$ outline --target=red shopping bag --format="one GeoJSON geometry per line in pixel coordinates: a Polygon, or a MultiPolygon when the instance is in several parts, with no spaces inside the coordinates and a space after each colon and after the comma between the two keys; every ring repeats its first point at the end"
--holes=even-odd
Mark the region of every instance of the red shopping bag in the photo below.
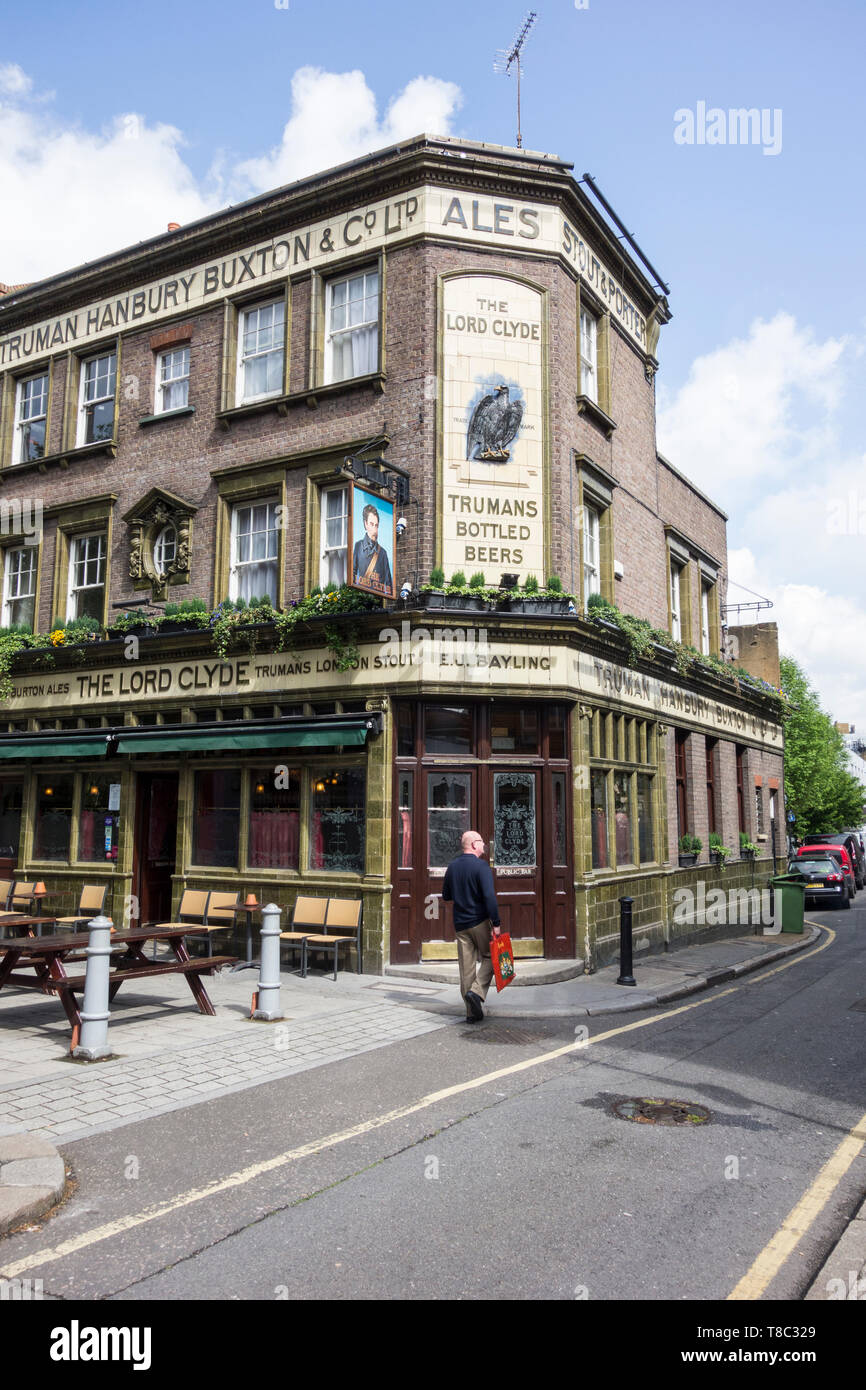
{"type": "Polygon", "coordinates": [[[504,988],[513,982],[515,973],[514,966],[514,960],[510,935],[505,932],[491,937],[490,950],[497,992],[501,992],[504,988]]]}

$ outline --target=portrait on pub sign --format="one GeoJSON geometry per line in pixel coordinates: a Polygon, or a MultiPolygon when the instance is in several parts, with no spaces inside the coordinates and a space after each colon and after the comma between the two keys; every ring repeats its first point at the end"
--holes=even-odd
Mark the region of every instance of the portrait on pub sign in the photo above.
{"type": "Polygon", "coordinates": [[[352,487],[352,503],[350,537],[351,586],[386,599],[395,598],[394,571],[394,504],[354,483],[352,487]]]}

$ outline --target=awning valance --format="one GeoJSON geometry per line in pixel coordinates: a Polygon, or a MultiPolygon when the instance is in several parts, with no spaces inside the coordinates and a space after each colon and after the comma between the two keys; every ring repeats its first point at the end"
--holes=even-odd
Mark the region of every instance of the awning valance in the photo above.
{"type": "Polygon", "coordinates": [[[45,739],[23,738],[0,740],[0,759],[20,759],[74,757],[101,758],[105,756],[107,743],[105,733],[100,733],[97,737],[77,736],[73,734],[63,737],[45,739]]]}
{"type": "Polygon", "coordinates": [[[254,752],[260,749],[301,748],[324,748],[338,746],[363,746],[370,731],[364,723],[326,724],[310,721],[285,728],[211,729],[204,730],[193,727],[155,732],[128,732],[118,736],[117,750],[119,754],[137,754],[170,752],[249,751],[254,752]]]}
{"type": "Polygon", "coordinates": [[[108,754],[204,753],[214,751],[234,751],[254,753],[259,750],[308,749],[364,746],[369,735],[381,732],[380,716],[359,714],[345,719],[297,719],[284,725],[266,724],[228,725],[221,728],[191,725],[141,729],[102,730],[97,733],[51,737],[10,737],[0,740],[0,759],[84,758],[101,760],[108,754]]]}

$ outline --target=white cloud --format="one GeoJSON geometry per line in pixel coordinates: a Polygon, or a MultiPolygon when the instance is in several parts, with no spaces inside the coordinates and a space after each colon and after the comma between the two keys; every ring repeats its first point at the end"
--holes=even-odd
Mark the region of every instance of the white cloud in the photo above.
{"type": "Polygon", "coordinates": [[[23,71],[19,65],[12,63],[0,64],[0,93],[16,96],[26,95],[32,87],[32,79],[23,71]]]}
{"type": "Polygon", "coordinates": [[[844,337],[821,339],[787,313],[778,313],[769,321],[755,320],[746,335],[697,358],[682,389],[660,401],[658,428],[659,448],[729,512],[729,604],[751,601],[753,595],[735,587],[734,581],[773,600],[772,610],[742,614],[744,623],[764,619],[779,623],[780,646],[802,664],[834,717],[866,727],[866,614],[861,610],[866,542],[866,460],[859,437],[854,447],[842,436],[848,364],[860,354],[861,342],[844,337]]]}
{"type": "Polygon", "coordinates": [[[771,321],[754,320],[745,339],[738,339],[695,360],[685,385],[672,397],[660,389],[657,433],[662,453],[729,510],[742,495],[743,485],[753,484],[757,491],[805,465],[824,461],[834,442],[830,417],[839,402],[841,387],[839,364],[848,340],[831,338],[821,343],[809,328],[800,327],[790,314],[778,313],[771,321]]]}
{"type": "Polygon", "coordinates": [[[206,178],[198,179],[184,159],[184,137],[178,129],[134,113],[120,114],[100,133],[64,125],[41,99],[32,100],[32,81],[17,64],[0,65],[0,182],[5,207],[15,209],[15,216],[5,221],[0,259],[0,281],[17,284],[49,276],[163,232],[169,221],[190,222],[238,199],[353,158],[426,129],[445,135],[461,99],[459,87],[434,77],[416,77],[396,94],[380,120],[375,97],[361,72],[335,74],[307,67],[293,75],[291,111],[280,142],[270,153],[237,164],[215,159],[206,178]]]}
{"type": "Polygon", "coordinates": [[[461,91],[455,84],[432,77],[417,76],[392,100],[381,122],[378,117],[375,96],[367,84],[363,72],[329,73],[313,67],[303,67],[292,78],[292,108],[279,145],[265,155],[239,164],[235,178],[246,181],[250,193],[266,190],[359,156],[425,131],[443,135],[450,133],[452,117],[461,104],[461,91]]]}
{"type": "MultiPolygon", "coordinates": [[[[729,573],[737,583],[772,599],[774,608],[751,617],[775,622],[779,625],[780,651],[798,661],[819,693],[821,704],[835,720],[852,723],[866,730],[866,615],[851,596],[821,585],[792,581],[774,581],[764,564],[748,549],[729,551],[729,573]]],[[[749,601],[751,595],[731,585],[729,589],[729,603],[749,601]]]]}

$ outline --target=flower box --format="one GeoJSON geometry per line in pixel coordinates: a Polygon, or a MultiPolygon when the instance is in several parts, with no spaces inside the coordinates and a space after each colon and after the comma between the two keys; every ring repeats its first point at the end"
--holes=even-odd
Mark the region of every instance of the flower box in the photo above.
{"type": "Polygon", "coordinates": [[[687,868],[692,867],[697,863],[698,857],[698,853],[692,853],[686,854],[680,853],[678,856],[678,863],[680,868],[687,868]]]}

